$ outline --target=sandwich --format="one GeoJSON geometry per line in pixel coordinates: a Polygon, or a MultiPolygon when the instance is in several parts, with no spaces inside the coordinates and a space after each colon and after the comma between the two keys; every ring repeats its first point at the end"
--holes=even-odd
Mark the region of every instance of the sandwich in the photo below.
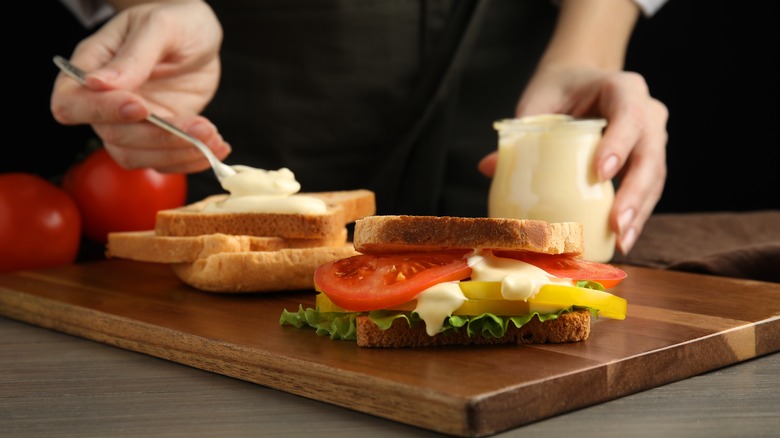
{"type": "Polygon", "coordinates": [[[255,196],[237,195],[240,191],[234,190],[229,194],[212,195],[200,201],[178,208],[158,211],[154,230],[109,232],[106,253],[107,258],[123,258],[137,261],[169,264],[178,278],[188,285],[204,291],[223,293],[269,292],[310,289],[314,270],[324,263],[357,254],[353,245],[348,239],[348,226],[358,218],[375,214],[375,197],[372,191],[360,189],[342,191],[299,193],[281,196],[266,196],[259,200],[255,196]],[[307,210],[313,204],[315,209],[307,210]]]}
{"type": "Polygon", "coordinates": [[[581,223],[552,223],[536,220],[418,216],[369,216],[356,221],[353,239],[354,248],[359,254],[323,264],[314,272],[315,308],[283,309],[280,325],[315,329],[317,334],[340,340],[354,340],[359,347],[419,347],[444,345],[554,343],[583,341],[589,337],[592,318],[625,319],[627,300],[606,291],[625,279],[626,273],[616,266],[583,260],[583,228],[581,223]]]}

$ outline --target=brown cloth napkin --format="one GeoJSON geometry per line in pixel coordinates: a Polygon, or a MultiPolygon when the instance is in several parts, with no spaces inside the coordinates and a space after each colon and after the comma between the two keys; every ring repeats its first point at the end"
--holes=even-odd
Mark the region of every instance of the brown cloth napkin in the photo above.
{"type": "Polygon", "coordinates": [[[780,282],[780,210],[766,210],[764,211],[697,213],[673,213],[655,214],[649,220],[631,252],[627,255],[616,254],[612,262],[674,270],[774,282],[780,282]]]}

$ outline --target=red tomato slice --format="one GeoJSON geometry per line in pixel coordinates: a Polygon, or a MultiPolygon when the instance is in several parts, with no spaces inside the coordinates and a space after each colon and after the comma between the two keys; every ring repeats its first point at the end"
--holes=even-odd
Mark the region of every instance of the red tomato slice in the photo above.
{"type": "Polygon", "coordinates": [[[564,278],[570,278],[574,280],[589,280],[599,282],[606,288],[613,287],[622,281],[627,275],[624,271],[612,265],[575,258],[570,256],[541,254],[522,251],[492,250],[495,256],[519,260],[536,266],[553,275],[564,278]]]}
{"type": "Polygon", "coordinates": [[[315,272],[314,279],[316,287],[323,292],[337,305],[349,311],[364,311],[382,309],[402,304],[412,300],[419,292],[438,283],[465,279],[471,275],[471,269],[468,265],[465,257],[471,250],[375,255],[359,255],[325,264],[319,267],[315,272]]]}

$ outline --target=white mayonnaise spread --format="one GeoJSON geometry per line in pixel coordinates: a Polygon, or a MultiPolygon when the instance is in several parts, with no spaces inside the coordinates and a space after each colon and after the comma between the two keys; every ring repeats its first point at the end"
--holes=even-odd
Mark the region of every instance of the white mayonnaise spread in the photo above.
{"type": "Polygon", "coordinates": [[[501,291],[503,299],[512,300],[521,300],[526,301],[536,295],[542,286],[551,283],[558,283],[571,285],[571,280],[556,277],[533,265],[515,259],[496,257],[489,252],[485,252],[484,255],[477,255],[470,257],[468,262],[472,269],[471,279],[475,281],[493,281],[502,283],[501,291]]]}
{"type": "Polygon", "coordinates": [[[415,311],[425,322],[427,335],[433,336],[441,330],[445,318],[449,316],[462,305],[466,298],[456,281],[437,284],[425,290],[418,295],[415,311]]]}
{"type": "MultiPolygon", "coordinates": [[[[572,284],[570,279],[556,277],[531,264],[512,259],[496,257],[489,251],[485,251],[482,255],[473,255],[469,257],[467,263],[472,269],[471,280],[498,282],[502,283],[501,292],[504,299],[526,301],[536,295],[543,285],[551,283],[572,284]]],[[[428,335],[433,336],[441,330],[444,320],[460,307],[466,299],[456,281],[437,284],[421,292],[416,298],[417,302],[415,311],[421,319],[425,322],[428,335]]]]}
{"type": "Polygon", "coordinates": [[[241,212],[311,214],[320,214],[327,211],[327,206],[323,200],[313,197],[297,195],[300,189],[300,184],[295,178],[293,172],[286,168],[282,168],[276,171],[260,169],[242,165],[234,165],[235,174],[226,178],[222,182],[222,187],[231,194],[222,201],[206,205],[203,211],[208,212],[241,212]]]}

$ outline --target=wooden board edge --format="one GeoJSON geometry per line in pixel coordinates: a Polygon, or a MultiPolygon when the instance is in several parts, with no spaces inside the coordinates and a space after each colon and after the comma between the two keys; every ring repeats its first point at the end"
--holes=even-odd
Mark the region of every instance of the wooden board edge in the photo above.
{"type": "Polygon", "coordinates": [[[199,369],[256,384],[322,402],[405,424],[455,436],[472,436],[469,430],[471,400],[452,397],[446,394],[428,393],[415,402],[410,389],[394,382],[375,382],[372,391],[357,384],[366,376],[341,370],[336,372],[321,366],[313,367],[306,362],[296,363],[294,359],[283,365],[276,365],[269,361],[265,354],[250,351],[237,345],[192,335],[184,336],[172,330],[171,342],[153,344],[147,339],[160,337],[152,332],[167,329],[120,316],[81,307],[47,298],[37,297],[32,301],[23,293],[0,288],[0,315],[29,324],[199,369]],[[206,358],[186,345],[207,342],[212,355],[206,358]],[[317,379],[318,387],[301,385],[301,379],[317,379]],[[121,336],[115,334],[121,328],[126,333],[121,336]],[[81,321],[91,321],[88,326],[81,321]]]}

